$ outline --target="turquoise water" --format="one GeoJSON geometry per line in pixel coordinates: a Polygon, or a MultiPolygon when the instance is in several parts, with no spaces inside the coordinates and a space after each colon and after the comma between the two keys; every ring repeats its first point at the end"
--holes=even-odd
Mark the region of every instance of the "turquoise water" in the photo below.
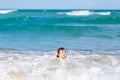
{"type": "Polygon", "coordinates": [[[120,11],[118,10],[14,10],[9,12],[1,13],[4,11],[0,10],[0,48],[3,49],[8,49],[27,50],[38,51],[45,50],[43,51],[51,50],[55,50],[59,47],[64,47],[68,49],[81,50],[103,51],[118,51],[120,48],[120,11]]]}
{"type": "Polygon", "coordinates": [[[0,76],[0,80],[120,80],[120,43],[120,10],[0,10],[0,76]],[[66,47],[67,56],[66,60],[62,60],[56,59],[56,50],[60,47],[66,47]]]}

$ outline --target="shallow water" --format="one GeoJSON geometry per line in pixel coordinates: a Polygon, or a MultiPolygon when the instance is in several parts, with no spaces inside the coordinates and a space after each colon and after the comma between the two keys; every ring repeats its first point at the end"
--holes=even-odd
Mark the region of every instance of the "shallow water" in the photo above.
{"type": "Polygon", "coordinates": [[[67,59],[63,61],[58,60],[55,56],[56,52],[57,51],[49,51],[45,52],[35,51],[22,51],[6,50],[0,52],[0,80],[120,80],[120,52],[101,52],[83,51],[67,50],[68,55],[67,59]]]}

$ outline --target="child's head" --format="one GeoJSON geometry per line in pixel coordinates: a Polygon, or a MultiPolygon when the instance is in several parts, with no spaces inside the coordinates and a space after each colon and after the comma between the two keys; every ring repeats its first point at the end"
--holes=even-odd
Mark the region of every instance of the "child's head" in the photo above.
{"type": "Polygon", "coordinates": [[[66,56],[66,52],[65,48],[62,47],[58,49],[57,52],[57,58],[61,59],[65,59],[67,55],[66,56]]]}

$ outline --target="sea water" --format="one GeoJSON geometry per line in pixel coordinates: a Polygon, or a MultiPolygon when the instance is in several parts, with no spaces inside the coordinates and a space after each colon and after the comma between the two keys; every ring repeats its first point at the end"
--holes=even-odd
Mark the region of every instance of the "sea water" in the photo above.
{"type": "Polygon", "coordinates": [[[0,76],[0,80],[120,80],[120,50],[119,52],[120,46],[120,30],[119,32],[120,26],[120,10],[0,10],[0,76]],[[60,47],[65,47],[67,51],[67,59],[63,61],[56,59],[56,50],[60,47]]]}
{"type": "Polygon", "coordinates": [[[68,55],[67,59],[64,61],[57,60],[54,54],[55,53],[57,52],[53,51],[42,52],[38,51],[9,51],[5,50],[0,52],[0,80],[120,80],[120,52],[100,52],[82,51],[77,51],[69,50],[67,51],[68,55]]]}

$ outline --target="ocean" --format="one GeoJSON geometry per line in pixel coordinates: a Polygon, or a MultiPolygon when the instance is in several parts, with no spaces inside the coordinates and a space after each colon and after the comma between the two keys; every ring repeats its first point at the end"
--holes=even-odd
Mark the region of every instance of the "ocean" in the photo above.
{"type": "Polygon", "coordinates": [[[0,10],[0,76],[0,80],[120,80],[120,43],[120,10],[0,10]],[[56,60],[56,52],[59,47],[64,47],[67,52],[67,58],[64,62],[56,60]]]}

